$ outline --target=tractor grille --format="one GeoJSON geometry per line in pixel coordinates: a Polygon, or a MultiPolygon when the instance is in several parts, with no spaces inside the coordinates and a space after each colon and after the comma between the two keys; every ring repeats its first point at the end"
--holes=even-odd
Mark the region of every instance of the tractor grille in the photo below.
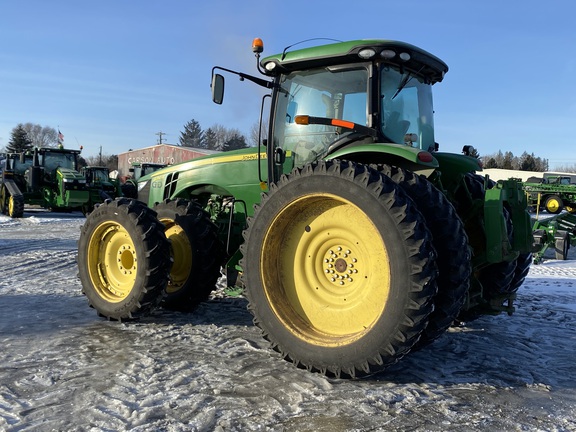
{"type": "Polygon", "coordinates": [[[164,191],[164,195],[163,198],[166,199],[172,197],[176,189],[178,177],[179,177],[179,172],[174,172],[169,174],[168,174],[164,191]]]}
{"type": "Polygon", "coordinates": [[[83,180],[73,179],[75,180],[66,179],[64,180],[63,181],[63,187],[64,191],[70,190],[79,191],[87,190],[87,188],[86,181],[82,179],[83,180]]]}

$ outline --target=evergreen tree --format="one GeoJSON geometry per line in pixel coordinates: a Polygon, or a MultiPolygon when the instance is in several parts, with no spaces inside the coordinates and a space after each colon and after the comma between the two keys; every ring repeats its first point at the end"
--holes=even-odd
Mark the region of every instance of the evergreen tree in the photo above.
{"type": "Polygon", "coordinates": [[[196,120],[193,119],[184,126],[184,132],[181,132],[181,136],[179,142],[180,145],[184,147],[202,148],[206,148],[204,134],[200,125],[196,120]]]}
{"type": "Polygon", "coordinates": [[[10,153],[19,153],[24,152],[28,150],[33,150],[32,142],[29,138],[22,124],[18,124],[12,131],[10,140],[5,150],[10,153]]]}
{"type": "Polygon", "coordinates": [[[501,168],[504,169],[510,170],[514,169],[513,166],[513,161],[514,157],[512,153],[512,152],[507,151],[504,155],[504,159],[501,168]]]}
{"type": "Polygon", "coordinates": [[[486,168],[494,168],[505,169],[522,170],[543,172],[548,170],[549,168],[548,160],[535,156],[534,153],[530,154],[525,152],[519,157],[514,156],[512,152],[507,152],[503,154],[502,151],[498,151],[498,153],[481,157],[485,169],[486,168]]]}
{"type": "Polygon", "coordinates": [[[484,168],[488,169],[493,168],[498,168],[497,163],[494,157],[489,157],[485,163],[484,164],[484,168]]]}
{"type": "Polygon", "coordinates": [[[245,137],[243,135],[235,134],[233,136],[224,143],[222,150],[225,151],[235,150],[239,149],[246,148],[248,147],[246,143],[245,137]]]}
{"type": "Polygon", "coordinates": [[[218,146],[218,138],[216,132],[212,129],[214,128],[209,128],[205,131],[204,136],[205,148],[208,149],[215,150],[218,146]]]}
{"type": "Polygon", "coordinates": [[[527,152],[525,152],[521,155],[520,160],[520,164],[519,169],[523,171],[537,171],[537,167],[533,152],[532,154],[527,154],[527,152]]]}

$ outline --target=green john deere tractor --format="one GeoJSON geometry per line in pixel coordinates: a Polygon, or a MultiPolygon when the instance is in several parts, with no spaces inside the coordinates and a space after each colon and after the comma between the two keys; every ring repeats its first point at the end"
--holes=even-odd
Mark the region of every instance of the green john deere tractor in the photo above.
{"type": "Polygon", "coordinates": [[[90,304],[105,318],[121,320],[142,315],[161,302],[170,307],[189,308],[206,298],[215,287],[222,265],[227,269],[228,284],[242,287],[255,321],[273,348],[299,367],[336,376],[358,376],[382,370],[413,349],[421,348],[441,335],[455,320],[470,320],[482,315],[513,311],[513,300],[530,267],[533,239],[522,186],[513,180],[495,183],[480,175],[479,160],[464,154],[440,153],[434,139],[432,86],[441,81],[449,68],[441,60],[416,46],[388,40],[357,40],[285,52],[260,60],[262,42],[256,38],[253,48],[262,78],[220,67],[212,68],[213,102],[223,103],[225,71],[270,90],[262,102],[269,102],[269,131],[259,147],[206,156],[162,169],[139,179],[137,200],[123,198],[100,205],[89,216],[80,234],[78,259],[79,275],[90,304]]]}
{"type": "Polygon", "coordinates": [[[85,166],[80,169],[80,174],[85,178],[87,188],[89,192],[89,199],[82,207],[82,211],[85,215],[92,211],[93,207],[97,204],[109,199],[113,200],[117,197],[122,196],[122,193],[119,180],[110,178],[108,168],[104,166],[85,166]]]}
{"type": "Polygon", "coordinates": [[[65,211],[80,210],[89,201],[89,193],[86,186],[86,180],[78,171],[78,157],[80,150],[57,148],[35,148],[33,152],[7,154],[4,169],[0,178],[0,211],[14,218],[23,216],[25,205],[36,205],[54,211],[65,211]]]}

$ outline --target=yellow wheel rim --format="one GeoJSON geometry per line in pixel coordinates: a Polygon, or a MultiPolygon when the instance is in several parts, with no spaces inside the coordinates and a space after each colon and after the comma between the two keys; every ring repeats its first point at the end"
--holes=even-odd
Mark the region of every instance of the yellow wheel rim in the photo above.
{"type": "Polygon", "coordinates": [[[8,200],[8,215],[12,216],[14,215],[15,205],[14,201],[13,196],[10,196],[8,200]]]}
{"type": "Polygon", "coordinates": [[[173,263],[170,274],[170,279],[166,291],[168,293],[174,293],[180,290],[189,278],[192,265],[192,246],[185,231],[171,219],[161,219],[160,221],[164,224],[166,237],[170,240],[173,263]]]}
{"type": "Polygon", "coordinates": [[[568,212],[572,214],[576,213],[576,208],[570,206],[566,206],[565,208],[568,212]]]}
{"type": "Polygon", "coordinates": [[[319,194],[303,197],[292,202],[279,213],[265,234],[262,251],[260,271],[266,296],[277,317],[289,331],[299,338],[317,345],[333,347],[353,342],[369,332],[383,314],[390,290],[390,267],[387,250],[379,232],[366,214],[359,208],[350,202],[332,194],[319,194]]]}
{"type": "Polygon", "coordinates": [[[556,212],[558,211],[560,207],[560,203],[557,199],[553,198],[549,200],[548,200],[546,204],[546,207],[549,212],[556,212]]]}
{"type": "Polygon", "coordinates": [[[91,281],[97,293],[108,302],[117,303],[125,299],[133,289],[137,274],[138,259],[135,246],[130,235],[122,225],[114,222],[105,222],[97,226],[89,240],[88,251],[88,268],[91,281]]]}

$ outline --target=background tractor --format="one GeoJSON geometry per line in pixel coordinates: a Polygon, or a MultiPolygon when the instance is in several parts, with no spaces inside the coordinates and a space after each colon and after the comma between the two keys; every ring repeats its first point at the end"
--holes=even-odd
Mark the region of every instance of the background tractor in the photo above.
{"type": "Polygon", "coordinates": [[[101,166],[85,166],[80,169],[80,174],[85,178],[87,188],[89,192],[89,200],[81,207],[84,214],[89,213],[93,208],[95,204],[101,203],[107,199],[113,200],[117,197],[122,196],[119,179],[110,178],[108,168],[101,166]]]}
{"type": "Polygon", "coordinates": [[[81,231],[78,256],[79,276],[90,305],[106,318],[119,320],[137,317],[162,302],[167,306],[188,309],[206,298],[215,287],[222,265],[227,269],[228,283],[241,285],[254,320],[276,351],[299,367],[335,376],[358,376],[382,370],[410,351],[423,347],[438,337],[456,320],[470,320],[486,313],[512,312],[514,296],[529,270],[533,241],[525,194],[516,180],[495,183],[476,173],[482,170],[477,159],[464,155],[439,152],[434,137],[432,86],[442,80],[449,67],[437,57],[408,43],[385,40],[363,40],[337,43],[285,52],[259,60],[263,44],[256,38],[253,48],[262,78],[215,66],[212,75],[213,102],[223,102],[225,80],[220,71],[233,74],[269,90],[261,106],[269,106],[269,131],[259,147],[206,156],[162,169],[139,179],[137,199],[124,198],[102,204],[91,213],[81,231]]]}
{"type": "Polygon", "coordinates": [[[152,163],[139,163],[132,163],[132,164],[129,170],[129,175],[123,177],[120,185],[122,194],[123,196],[131,198],[137,198],[137,184],[139,179],[165,167],[166,167],[166,164],[152,163]]]}
{"type": "Polygon", "coordinates": [[[63,211],[80,210],[89,200],[89,195],[86,185],[86,180],[78,171],[78,157],[80,150],[57,148],[35,148],[33,152],[6,154],[5,166],[0,181],[0,211],[12,217],[22,217],[25,204],[38,206],[54,211],[63,211]]]}

